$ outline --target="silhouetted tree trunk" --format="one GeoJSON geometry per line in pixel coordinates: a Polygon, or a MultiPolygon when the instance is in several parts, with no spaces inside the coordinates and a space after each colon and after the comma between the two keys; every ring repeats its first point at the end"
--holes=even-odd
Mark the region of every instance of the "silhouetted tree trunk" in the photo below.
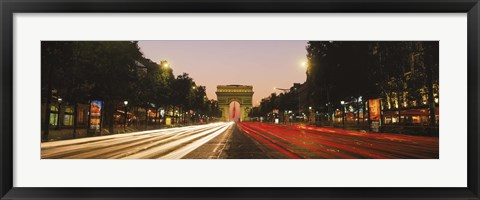
{"type": "Polygon", "coordinates": [[[145,130],[148,130],[148,103],[147,101],[145,108],[145,130]]]}
{"type": "Polygon", "coordinates": [[[105,108],[106,108],[105,111],[106,122],[107,122],[109,132],[112,134],[114,133],[114,126],[115,122],[114,121],[115,105],[115,101],[108,99],[105,108]]]}
{"type": "MultiPolygon", "coordinates": [[[[140,121],[137,116],[135,123],[136,128],[139,128],[139,121],[140,121]]],[[[135,111],[135,115],[138,116],[139,114],[139,106],[136,106],[135,111]]]]}
{"type": "Polygon", "coordinates": [[[429,117],[429,123],[430,127],[434,127],[436,123],[435,112],[435,105],[433,81],[434,72],[433,71],[433,65],[434,65],[439,62],[436,59],[438,55],[438,48],[432,47],[433,46],[429,46],[427,47],[426,48],[426,55],[425,64],[426,70],[428,91],[429,117]]]}
{"type": "Polygon", "coordinates": [[[156,120],[154,124],[155,124],[155,128],[158,128],[159,123],[158,120],[159,122],[158,118],[159,120],[158,113],[158,107],[155,107],[155,119],[156,117],[155,121],[156,120]]]}
{"type": "Polygon", "coordinates": [[[357,121],[357,125],[361,124],[360,123],[360,117],[359,119],[360,110],[360,106],[358,105],[358,101],[356,106],[357,108],[356,107],[357,111],[357,117],[356,115],[357,121]]]}
{"type": "Polygon", "coordinates": [[[397,103],[398,101],[397,105],[398,104],[397,108],[398,116],[399,124],[401,124],[401,110],[402,104],[400,99],[401,95],[400,96],[400,91],[399,87],[401,87],[397,85],[397,103]]]}
{"type": "Polygon", "coordinates": [[[45,113],[44,130],[42,138],[44,141],[48,141],[49,131],[49,125],[51,110],[50,105],[51,107],[52,89],[52,76],[53,72],[51,68],[51,66],[47,65],[48,67],[48,78],[46,96],[45,113]]]}
{"type": "Polygon", "coordinates": [[[73,127],[73,138],[76,138],[77,121],[78,119],[77,120],[78,105],[75,101],[74,103],[74,107],[73,118],[74,122],[73,127]]]}
{"type": "Polygon", "coordinates": [[[51,110],[50,111],[51,102],[51,89],[49,86],[48,89],[50,92],[47,92],[46,102],[45,109],[45,113],[44,130],[42,138],[46,141],[48,140],[49,132],[49,125],[51,110]]]}

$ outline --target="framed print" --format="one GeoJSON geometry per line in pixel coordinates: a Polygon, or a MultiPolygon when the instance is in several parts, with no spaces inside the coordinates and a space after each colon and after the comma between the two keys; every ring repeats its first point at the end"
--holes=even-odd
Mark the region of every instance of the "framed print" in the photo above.
{"type": "Polygon", "coordinates": [[[478,150],[478,1],[339,1],[262,1],[254,2],[232,1],[103,1],[74,2],[40,1],[2,1],[2,62],[1,145],[1,199],[139,199],[212,199],[352,199],[371,198],[394,199],[444,198],[455,199],[479,199],[478,150]]]}

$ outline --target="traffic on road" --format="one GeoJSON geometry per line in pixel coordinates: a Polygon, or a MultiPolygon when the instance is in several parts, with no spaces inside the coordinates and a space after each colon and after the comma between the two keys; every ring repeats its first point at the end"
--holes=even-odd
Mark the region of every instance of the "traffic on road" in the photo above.
{"type": "Polygon", "coordinates": [[[220,122],[210,124],[189,126],[177,128],[163,129],[130,133],[96,137],[76,139],[41,143],[42,159],[182,159],[317,159],[362,159],[366,158],[379,159],[397,159],[404,158],[417,159],[421,158],[434,159],[439,159],[439,144],[438,137],[429,137],[381,133],[366,133],[334,128],[309,126],[300,124],[283,125],[255,122],[220,122]]]}

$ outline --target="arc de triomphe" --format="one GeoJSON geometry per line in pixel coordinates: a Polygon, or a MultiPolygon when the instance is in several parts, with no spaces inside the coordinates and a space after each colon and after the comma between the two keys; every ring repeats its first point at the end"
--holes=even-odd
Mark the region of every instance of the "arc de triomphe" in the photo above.
{"type": "Polygon", "coordinates": [[[240,104],[240,121],[248,121],[249,119],[248,114],[253,106],[252,99],[254,93],[253,90],[253,86],[243,85],[218,85],[216,93],[217,97],[218,105],[222,112],[222,117],[225,121],[229,121],[229,104],[235,101],[240,104]]]}

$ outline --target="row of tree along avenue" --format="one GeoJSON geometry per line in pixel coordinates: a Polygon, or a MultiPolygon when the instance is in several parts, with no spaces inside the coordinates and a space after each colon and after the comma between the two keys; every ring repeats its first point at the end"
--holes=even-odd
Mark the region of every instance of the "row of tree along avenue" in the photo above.
{"type": "Polygon", "coordinates": [[[341,126],[372,127],[372,121],[377,121],[382,125],[383,130],[403,132],[407,131],[438,134],[439,78],[439,41],[382,41],[378,42],[362,41],[334,41],[310,41],[307,45],[307,61],[304,63],[307,77],[305,82],[301,84],[295,84],[289,89],[278,95],[274,93],[270,96],[263,99],[258,107],[252,109],[251,116],[267,120],[278,118],[285,121],[293,120],[308,121],[314,123],[327,124],[341,126]],[[379,107],[379,112],[374,114],[368,110],[375,107],[379,107]]]}
{"type": "Polygon", "coordinates": [[[52,139],[51,133],[57,131],[64,133],[67,129],[71,138],[78,137],[84,129],[86,135],[103,134],[111,134],[117,132],[128,131],[128,129],[142,130],[164,126],[191,123],[204,123],[215,120],[221,114],[216,101],[207,99],[206,88],[196,84],[194,80],[186,73],[174,77],[172,67],[166,60],[158,63],[144,57],[138,46],[137,42],[123,41],[43,41],[41,45],[42,129],[42,141],[52,139]]]}

